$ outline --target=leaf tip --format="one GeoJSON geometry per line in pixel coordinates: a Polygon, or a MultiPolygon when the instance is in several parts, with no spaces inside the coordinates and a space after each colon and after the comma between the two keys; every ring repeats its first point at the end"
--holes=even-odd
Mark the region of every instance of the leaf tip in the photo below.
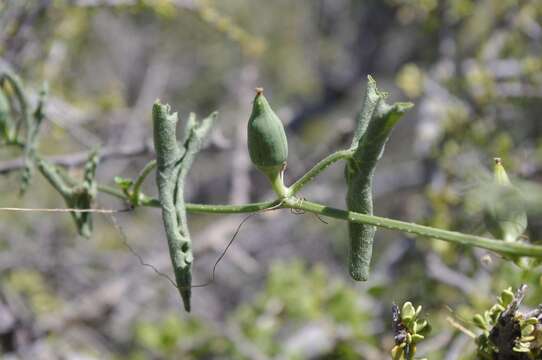
{"type": "Polygon", "coordinates": [[[414,103],[410,102],[399,102],[395,104],[397,111],[403,113],[409,110],[414,107],[414,103]]]}

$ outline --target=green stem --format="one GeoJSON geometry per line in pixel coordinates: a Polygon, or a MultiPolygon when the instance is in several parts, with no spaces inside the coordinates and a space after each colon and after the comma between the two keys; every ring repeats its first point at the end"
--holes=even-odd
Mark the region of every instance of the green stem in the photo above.
{"type": "Polygon", "coordinates": [[[98,185],[97,188],[98,191],[107,194],[118,198],[124,200],[128,200],[123,192],[117,189],[110,186],[104,185],[98,185]]]}
{"type": "Polygon", "coordinates": [[[133,191],[131,196],[131,200],[132,204],[137,205],[139,205],[142,199],[140,199],[140,194],[141,194],[140,190],[143,183],[147,176],[155,169],[157,164],[155,160],[151,160],[151,161],[147,163],[140,173],[134,184],[133,191]]]}
{"type": "MultiPolygon", "coordinates": [[[[382,217],[369,215],[343,210],[296,198],[289,198],[280,208],[290,208],[302,210],[329,217],[356,223],[373,225],[379,227],[418,235],[423,237],[436,239],[467,246],[483,248],[507,255],[518,256],[542,257],[542,246],[519,243],[514,243],[451,231],[431,227],[382,217]]],[[[279,200],[261,202],[236,205],[219,205],[186,203],[186,211],[193,213],[227,214],[248,213],[260,211],[277,206],[279,200]]],[[[121,199],[128,200],[122,192],[107,186],[99,185],[98,190],[121,199]]],[[[142,206],[159,207],[159,201],[154,198],[143,196],[142,206]]]]}
{"type": "MultiPolygon", "coordinates": [[[[200,204],[190,203],[186,203],[186,211],[193,213],[225,214],[250,213],[265,210],[276,206],[279,202],[279,200],[270,201],[235,205],[200,204]]],[[[129,200],[123,192],[112,187],[104,185],[98,185],[98,191],[118,198],[127,201],[129,200]]],[[[140,206],[160,208],[160,204],[158,199],[141,194],[140,202],[140,206]]]]}
{"type": "Polygon", "coordinates": [[[284,199],[288,197],[289,195],[289,189],[284,185],[283,176],[283,171],[279,172],[281,173],[275,174],[266,174],[271,184],[271,186],[274,191],[279,197],[279,198],[284,199]]]}
{"type": "MultiPolygon", "coordinates": [[[[21,81],[17,75],[7,71],[3,73],[2,72],[1,77],[6,79],[9,82],[13,89],[18,102],[19,102],[20,110],[25,124],[28,128],[28,131],[31,127],[31,115],[28,109],[29,105],[29,102],[23,89],[21,81]]],[[[21,126],[21,122],[17,122],[16,129],[14,135],[14,139],[17,139],[21,126]]]]}
{"type": "Polygon", "coordinates": [[[290,195],[294,195],[298,192],[324,170],[337,161],[350,158],[354,152],[351,148],[346,150],[341,150],[331,154],[321,160],[315,165],[299,179],[289,188],[290,195]]]}
{"type": "Polygon", "coordinates": [[[36,160],[38,169],[41,173],[54,188],[66,199],[70,198],[72,196],[73,192],[69,185],[63,178],[57,167],[50,163],[38,157],[36,160]]]}
{"type": "Polygon", "coordinates": [[[493,239],[446,230],[439,229],[407,222],[342,210],[299,199],[290,199],[284,203],[284,207],[302,210],[325,216],[356,223],[368,224],[383,228],[419,235],[423,237],[437,239],[467,246],[472,246],[494,251],[501,254],[517,256],[542,257],[542,246],[525,244],[517,242],[511,243],[493,239]]]}
{"type": "Polygon", "coordinates": [[[274,201],[260,202],[255,203],[251,203],[239,205],[218,205],[202,204],[186,203],[186,211],[193,213],[206,213],[225,214],[248,213],[256,212],[272,208],[278,205],[280,203],[279,199],[274,201]]]}

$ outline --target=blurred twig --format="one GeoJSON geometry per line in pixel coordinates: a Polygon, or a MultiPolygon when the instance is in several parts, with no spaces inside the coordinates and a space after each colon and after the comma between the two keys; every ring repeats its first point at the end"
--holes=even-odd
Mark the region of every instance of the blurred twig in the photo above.
{"type": "MultiPolygon", "coordinates": [[[[107,147],[103,148],[100,152],[101,161],[123,158],[137,157],[148,154],[152,154],[152,147],[147,144],[140,144],[135,146],[107,147]]],[[[89,152],[80,152],[72,154],[47,157],[46,160],[56,165],[59,165],[67,167],[76,167],[84,164],[88,157],[89,152]]],[[[21,158],[0,162],[0,174],[4,174],[13,171],[18,170],[24,167],[24,159],[21,158]]]]}

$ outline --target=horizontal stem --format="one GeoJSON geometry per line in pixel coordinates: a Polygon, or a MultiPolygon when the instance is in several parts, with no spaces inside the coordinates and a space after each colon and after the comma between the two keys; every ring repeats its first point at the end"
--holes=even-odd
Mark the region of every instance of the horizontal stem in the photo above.
{"type": "Polygon", "coordinates": [[[256,212],[272,208],[278,204],[279,204],[279,199],[274,201],[260,202],[255,203],[251,203],[239,205],[214,205],[202,204],[186,203],[186,211],[193,213],[205,213],[226,214],[245,213],[249,213],[256,212]]]}
{"type": "MultiPolygon", "coordinates": [[[[193,213],[229,214],[248,213],[260,211],[274,207],[279,203],[278,199],[273,201],[261,202],[236,205],[199,204],[191,203],[186,203],[186,211],[193,213]]],[[[121,191],[106,185],[98,185],[98,191],[105,193],[126,201],[129,201],[126,195],[121,191]]],[[[140,200],[140,206],[160,208],[159,200],[156,198],[145,196],[143,195],[140,200]]]]}
{"type": "Polygon", "coordinates": [[[515,242],[509,242],[440,229],[412,223],[342,210],[307,201],[288,201],[285,205],[285,207],[302,210],[325,216],[357,223],[368,224],[383,228],[419,235],[423,237],[437,239],[467,246],[483,248],[497,252],[504,255],[538,257],[542,257],[542,246],[515,242]]]}
{"type": "Polygon", "coordinates": [[[295,183],[290,186],[289,191],[289,195],[294,195],[302,189],[306,185],[311,181],[319,174],[331,165],[336,162],[343,159],[347,159],[351,157],[354,150],[348,149],[346,150],[341,150],[331,154],[321,160],[315,165],[299,179],[295,183]]]}
{"type": "MultiPolygon", "coordinates": [[[[506,255],[517,256],[542,257],[542,246],[515,242],[510,242],[430,227],[413,223],[343,210],[296,198],[288,198],[279,208],[289,208],[302,210],[329,217],[356,223],[368,224],[387,229],[395,230],[428,238],[436,239],[466,246],[482,248],[506,255]]],[[[190,203],[186,204],[187,211],[193,213],[232,214],[257,212],[277,206],[279,200],[265,202],[251,203],[239,205],[224,205],[198,204],[190,203]]],[[[115,189],[100,185],[98,190],[122,199],[127,200],[123,193],[115,189]]],[[[159,207],[158,199],[144,196],[141,202],[141,206],[159,207]]]]}

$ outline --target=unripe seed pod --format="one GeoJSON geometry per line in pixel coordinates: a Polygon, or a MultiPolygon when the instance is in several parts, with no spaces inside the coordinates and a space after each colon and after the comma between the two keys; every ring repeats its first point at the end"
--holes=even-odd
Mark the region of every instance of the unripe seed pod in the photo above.
{"type": "Polygon", "coordinates": [[[494,168],[494,180],[496,184],[506,186],[511,185],[511,183],[500,158],[494,158],[495,165],[494,168]]]}
{"type": "MultiPolygon", "coordinates": [[[[358,143],[353,145],[355,151],[352,157],[347,163],[345,170],[345,176],[347,184],[347,195],[346,199],[348,210],[371,215],[373,211],[372,188],[373,175],[378,161],[382,155],[386,143],[394,126],[406,111],[414,105],[407,103],[397,103],[389,106],[384,100],[385,94],[378,91],[373,79],[369,78],[367,92],[354,140],[358,139],[358,143]]],[[[370,264],[372,256],[373,242],[376,230],[376,226],[364,224],[349,223],[350,248],[349,255],[349,271],[352,278],[357,281],[367,281],[369,276],[370,264]]]]}
{"type": "Polygon", "coordinates": [[[247,132],[248,136],[248,149],[251,160],[255,166],[273,181],[282,171],[287,161],[288,149],[286,134],[283,125],[281,121],[271,108],[267,100],[263,94],[263,89],[257,87],[251,115],[248,124],[247,132]]]}
{"type": "Polygon", "coordinates": [[[497,196],[492,194],[490,203],[487,206],[487,211],[485,215],[485,220],[487,228],[496,238],[508,241],[516,241],[525,231],[527,227],[527,217],[524,206],[522,197],[518,189],[511,183],[503,166],[500,158],[495,158],[494,175],[494,186],[489,189],[495,191],[497,196]]]}

